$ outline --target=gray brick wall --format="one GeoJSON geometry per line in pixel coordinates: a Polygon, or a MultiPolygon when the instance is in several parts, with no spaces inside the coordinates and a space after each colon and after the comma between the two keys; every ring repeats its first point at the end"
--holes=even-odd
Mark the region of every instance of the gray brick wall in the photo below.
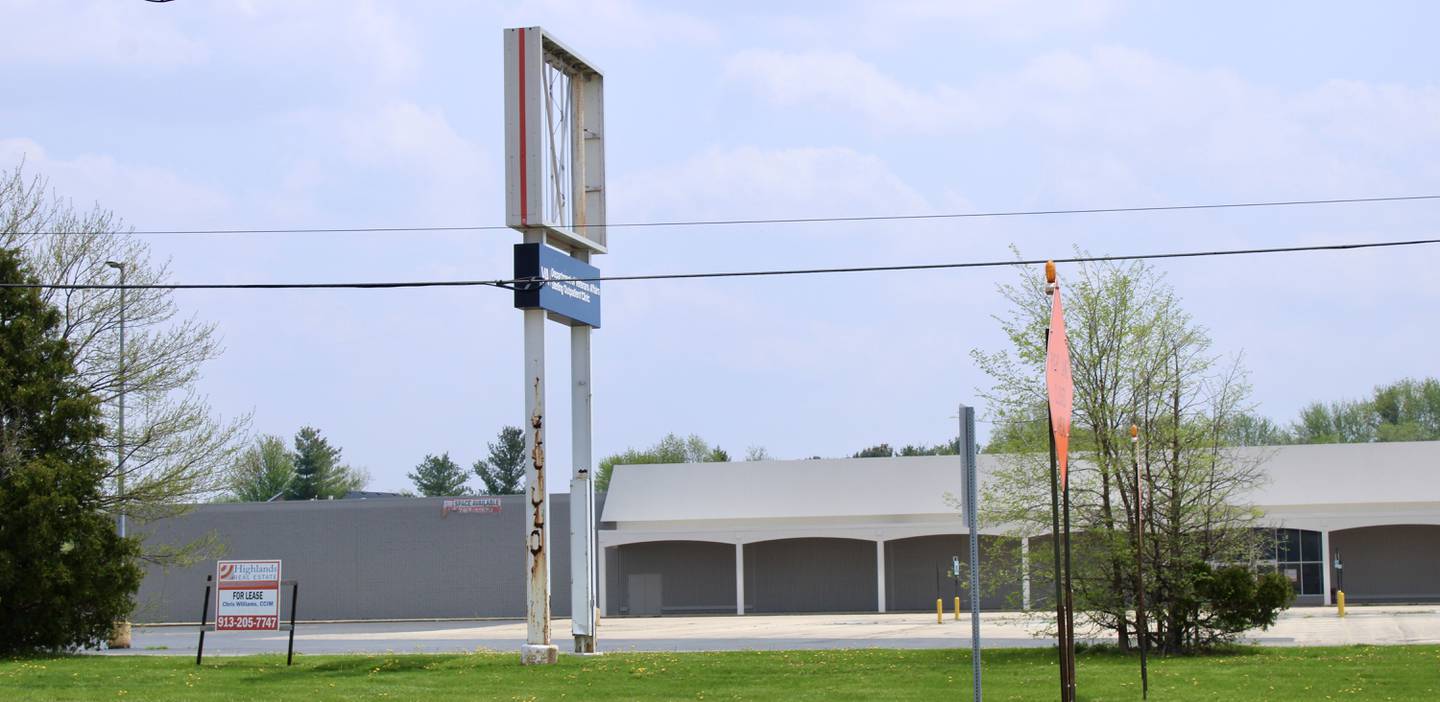
{"type": "MultiPolygon", "coordinates": [[[[151,544],[182,544],[213,532],[224,546],[224,558],[277,558],[283,560],[284,578],[300,581],[300,619],[384,619],[524,616],[525,505],[523,496],[504,496],[499,514],[442,514],[443,498],[412,498],[200,505],[186,515],[143,525],[136,530],[151,544]]],[[[185,568],[161,569],[149,566],[138,595],[137,622],[190,621],[198,619],[207,574],[214,573],[214,559],[185,568]]],[[[552,610],[555,616],[569,616],[569,495],[559,494],[550,499],[552,610]]]]}

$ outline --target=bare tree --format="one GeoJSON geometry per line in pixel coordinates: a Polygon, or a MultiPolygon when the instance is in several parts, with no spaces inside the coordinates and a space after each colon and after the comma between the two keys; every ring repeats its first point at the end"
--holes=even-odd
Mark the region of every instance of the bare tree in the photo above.
{"type": "MultiPolygon", "coordinates": [[[[1238,634],[1229,621],[1222,624],[1215,616],[1226,604],[1206,600],[1207,579],[1215,566],[1252,562],[1260,537],[1259,514],[1246,500],[1265,478],[1258,457],[1229,448],[1229,431],[1238,417],[1248,412],[1248,388],[1241,362],[1221,363],[1205,330],[1184,313],[1169,286],[1150,267],[1138,262],[1082,265],[1063,281],[1075,392],[1070,489],[1077,558],[1073,575],[1077,611],[1094,626],[1114,631],[1122,648],[1128,648],[1135,632],[1132,609],[1135,591],[1136,466],[1145,508],[1145,589],[1153,614],[1155,643],[1170,651],[1206,645],[1238,634]],[[1143,441],[1133,456],[1129,433],[1131,423],[1139,425],[1143,441]]],[[[1041,272],[1024,270],[1019,283],[1000,286],[1011,313],[997,318],[1012,345],[1007,351],[971,354],[996,384],[984,395],[998,424],[990,452],[1003,454],[1000,468],[987,485],[982,506],[987,523],[1006,525],[1017,537],[1050,532],[1049,466],[1043,362],[1049,307],[1041,272]]],[[[1031,557],[1039,573],[1049,572],[1047,549],[1035,549],[1031,557]]],[[[1265,625],[1266,617],[1245,621],[1265,625]]]]}
{"type": "MultiPolygon", "coordinates": [[[[112,459],[102,509],[145,521],[183,513],[189,504],[205,501],[223,489],[226,473],[241,445],[249,420],[248,415],[227,420],[217,417],[195,387],[204,363],[219,356],[222,350],[213,325],[182,316],[169,291],[155,288],[132,288],[125,291],[124,320],[127,333],[123,360],[120,354],[121,290],[109,289],[46,289],[41,295],[62,313],[61,336],[68,344],[77,371],[76,382],[102,400],[108,431],[100,449],[114,458],[118,447],[124,445],[124,462],[112,459]],[[117,409],[123,379],[127,409],[125,436],[118,435],[117,409]],[[114,489],[123,469],[125,490],[121,493],[114,489]]],[[[49,191],[44,177],[25,177],[22,166],[0,173],[0,246],[18,248],[42,282],[69,285],[112,284],[120,282],[107,261],[124,263],[127,285],[140,286],[168,282],[168,263],[152,260],[148,244],[133,236],[120,218],[98,206],[86,211],[49,191]]],[[[194,549],[156,548],[142,556],[161,565],[179,562],[194,554],[194,549]]]]}

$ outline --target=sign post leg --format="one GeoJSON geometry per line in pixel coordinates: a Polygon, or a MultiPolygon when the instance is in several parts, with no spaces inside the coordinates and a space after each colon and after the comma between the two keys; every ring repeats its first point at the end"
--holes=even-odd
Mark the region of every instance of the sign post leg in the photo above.
{"type": "Polygon", "coordinates": [[[289,638],[287,653],[287,666],[291,665],[293,661],[296,614],[298,603],[298,580],[292,584],[292,591],[291,610],[289,638]]]}
{"type": "Polygon", "coordinates": [[[203,654],[203,646],[205,637],[211,590],[211,583],[213,576],[207,574],[205,592],[202,607],[202,616],[200,622],[199,638],[197,647],[196,666],[201,665],[203,654]]]}
{"type": "MultiPolygon", "coordinates": [[[[592,453],[591,327],[584,325],[571,327],[572,425],[572,473],[570,507],[571,549],[571,607],[572,631],[576,653],[596,653],[596,599],[595,528],[592,453]]],[[[582,260],[588,259],[588,252],[580,252],[575,255],[582,260]]]]}
{"type": "MultiPolygon", "coordinates": [[[[527,603],[527,639],[521,650],[522,665],[555,663],[558,657],[558,650],[551,642],[551,622],[546,480],[545,429],[545,332],[546,312],[541,309],[525,309],[524,317],[525,394],[527,466],[526,473],[527,517],[526,528],[527,603]]],[[[526,243],[544,243],[544,234],[526,233],[526,243]]]]}

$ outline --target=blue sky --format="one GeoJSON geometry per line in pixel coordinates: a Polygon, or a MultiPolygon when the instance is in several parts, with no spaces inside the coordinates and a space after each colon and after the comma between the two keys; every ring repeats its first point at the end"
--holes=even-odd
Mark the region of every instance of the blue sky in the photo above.
{"type": "MultiPolygon", "coordinates": [[[[1440,50],[1428,35],[1440,16],[1434,3],[1327,3],[929,2],[391,2],[227,0],[53,2],[0,0],[8,40],[0,45],[0,165],[26,164],[79,203],[99,202],[139,229],[490,224],[503,223],[501,28],[541,24],[605,70],[610,221],[895,214],[1440,193],[1440,50]]],[[[697,433],[738,455],[762,445],[777,457],[847,454],[872,443],[936,443],[953,435],[954,407],[986,384],[967,352],[1000,347],[996,285],[1013,271],[611,284],[594,349],[597,455],[651,443],[666,432],[697,433]]],[[[476,290],[175,293],[184,311],[219,325],[227,353],[206,367],[201,389],[225,416],[254,410],[254,431],[290,435],[303,423],[321,427],[382,490],[406,487],[405,473],[427,453],[445,451],[468,466],[500,426],[522,418],[521,319],[504,292],[476,290]]],[[[1181,261],[1159,266],[1223,353],[1244,355],[1261,413],[1288,421],[1306,401],[1359,396],[1380,382],[1437,372],[1433,318],[1440,296],[1434,249],[1181,261]]],[[[1435,236],[1436,203],[937,222],[615,230],[600,269],[613,274],[1003,259],[1014,245],[1028,257],[1283,245],[1435,236]]],[[[506,277],[513,232],[147,237],[179,283],[506,277]]],[[[567,333],[555,325],[550,334],[552,416],[566,418],[567,333]]],[[[550,435],[552,464],[568,469],[569,441],[561,425],[550,435]]]]}

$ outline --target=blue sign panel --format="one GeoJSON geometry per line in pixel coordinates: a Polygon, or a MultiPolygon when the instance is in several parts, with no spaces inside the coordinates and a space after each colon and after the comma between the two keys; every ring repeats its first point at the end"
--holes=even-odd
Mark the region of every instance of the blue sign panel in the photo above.
{"type": "Polygon", "coordinates": [[[514,277],[518,282],[529,279],[546,280],[545,284],[517,282],[513,306],[522,309],[544,309],[560,321],[572,326],[585,325],[599,329],[601,319],[599,269],[543,244],[517,244],[514,248],[514,277]]]}

